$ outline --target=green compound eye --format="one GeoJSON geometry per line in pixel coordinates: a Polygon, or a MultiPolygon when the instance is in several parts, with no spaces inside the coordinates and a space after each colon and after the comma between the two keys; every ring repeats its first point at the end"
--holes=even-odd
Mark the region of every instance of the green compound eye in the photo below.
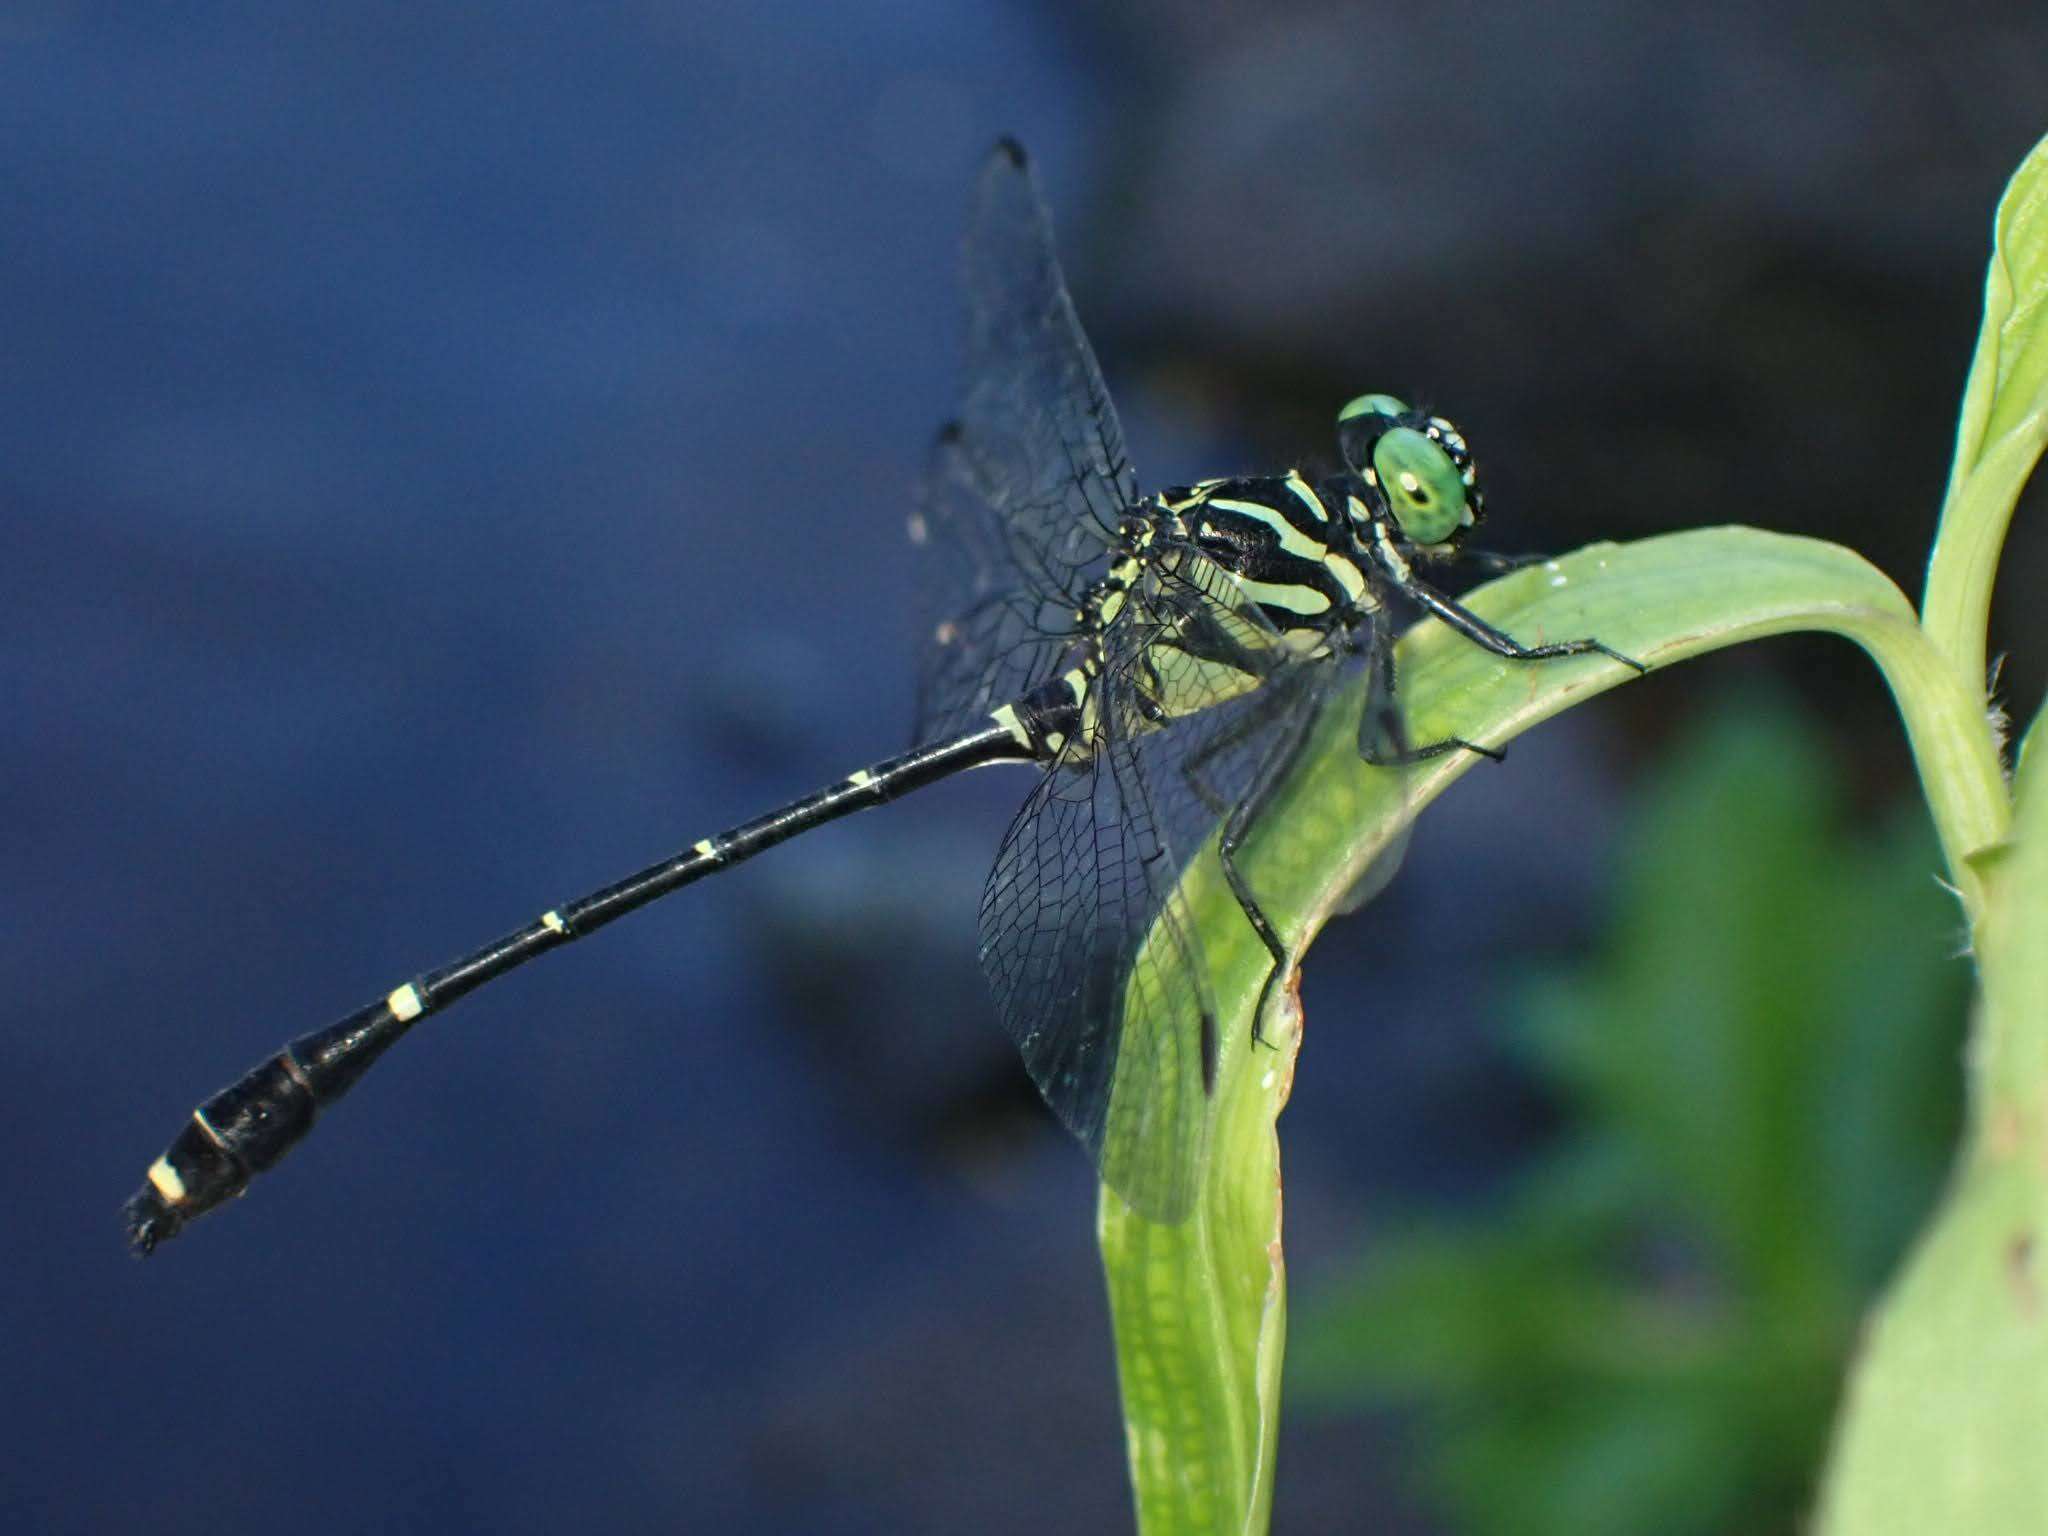
{"type": "Polygon", "coordinates": [[[1398,426],[1381,435],[1372,448],[1373,467],[1402,534],[1418,545],[1436,545],[1450,539],[1468,520],[1467,494],[1460,472],[1445,449],[1418,430],[1398,426]]]}
{"type": "Polygon", "coordinates": [[[1377,416],[1389,418],[1397,418],[1410,414],[1410,407],[1404,402],[1387,394],[1366,394],[1353,399],[1340,410],[1338,421],[1340,425],[1363,416],[1377,416]]]}

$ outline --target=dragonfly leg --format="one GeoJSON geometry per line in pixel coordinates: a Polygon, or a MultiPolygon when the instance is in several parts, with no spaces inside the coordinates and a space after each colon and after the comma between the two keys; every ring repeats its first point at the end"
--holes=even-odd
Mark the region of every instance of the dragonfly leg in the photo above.
{"type": "Polygon", "coordinates": [[[1460,564],[1473,566],[1495,574],[1507,573],[1545,562],[1550,556],[1538,554],[1511,554],[1460,547],[1457,557],[1460,564]]]}
{"type": "Polygon", "coordinates": [[[1462,749],[1498,762],[1503,761],[1506,753],[1455,736],[1416,746],[1408,745],[1395,690],[1395,659],[1392,645],[1377,637],[1371,647],[1369,691],[1359,730],[1359,755],[1368,765],[1383,768],[1402,768],[1462,749]]]}
{"type": "Polygon", "coordinates": [[[1253,1042],[1265,1044],[1262,1025],[1272,991],[1288,960],[1287,948],[1270,919],[1263,911],[1236,859],[1240,844],[1300,755],[1320,714],[1320,688],[1312,687],[1306,699],[1276,695],[1269,707],[1250,711],[1229,729],[1191,755],[1182,765],[1183,775],[1196,794],[1224,819],[1218,842],[1218,856],[1228,887],[1272,960],[1254,1010],[1253,1042]],[[1202,777],[1202,769],[1211,759],[1271,724],[1277,717],[1285,725],[1259,759],[1249,794],[1233,805],[1202,777]]]}
{"type": "Polygon", "coordinates": [[[1411,576],[1395,583],[1406,597],[1462,635],[1493,654],[1510,660],[1533,661],[1599,653],[1644,675],[1650,669],[1645,664],[1610,647],[1597,639],[1587,638],[1525,646],[1458,603],[1411,576]]]}

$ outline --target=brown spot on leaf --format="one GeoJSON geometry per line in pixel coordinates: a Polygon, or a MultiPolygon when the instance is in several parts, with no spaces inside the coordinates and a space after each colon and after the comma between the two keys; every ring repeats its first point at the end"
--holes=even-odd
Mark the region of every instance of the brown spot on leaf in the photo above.
{"type": "Polygon", "coordinates": [[[2028,1321],[2038,1320],[2041,1310],[2040,1280],[2037,1270],[2037,1244],[2031,1231],[2014,1235],[2008,1242],[2006,1252],[2006,1280],[2021,1314],[2028,1321]]]}

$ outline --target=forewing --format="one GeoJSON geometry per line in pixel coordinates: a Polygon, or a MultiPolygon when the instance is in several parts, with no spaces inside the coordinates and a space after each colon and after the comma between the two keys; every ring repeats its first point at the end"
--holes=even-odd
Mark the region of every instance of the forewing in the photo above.
{"type": "Polygon", "coordinates": [[[1055,674],[1068,654],[1079,627],[1080,592],[1048,583],[1027,560],[1032,551],[1013,549],[1009,526],[997,506],[994,482],[985,477],[961,426],[948,427],[933,448],[912,525],[913,542],[921,547],[918,575],[921,661],[918,686],[916,740],[948,739],[976,726],[997,706],[1015,700],[1055,674]]]}
{"type": "Polygon", "coordinates": [[[977,185],[963,261],[968,325],[967,385],[958,421],[941,437],[925,480],[913,532],[926,547],[924,663],[917,728],[921,740],[950,734],[1051,675],[1066,653],[1080,597],[1137,493],[1119,422],[1067,290],[1055,250],[1050,221],[1023,152],[1007,140],[991,154],[977,185]]]}

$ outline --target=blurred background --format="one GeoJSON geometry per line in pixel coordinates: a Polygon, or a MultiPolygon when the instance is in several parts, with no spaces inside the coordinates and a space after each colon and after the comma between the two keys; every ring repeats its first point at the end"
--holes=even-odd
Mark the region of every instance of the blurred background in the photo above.
{"type": "MultiPolygon", "coordinates": [[[[346,6],[7,1],[0,9],[0,956],[0,1106],[14,1226],[0,1270],[0,1517],[11,1531],[548,1531],[1011,1532],[1129,1528],[1090,1171],[1038,1106],[994,1021],[973,956],[979,885],[1027,779],[981,774],[816,835],[535,968],[423,1031],[252,1196],[141,1267],[123,1255],[116,1210],[192,1104],[290,1037],[562,899],[906,744],[913,680],[905,495],[958,385],[957,245],[973,170],[1001,131],[1035,150],[1074,288],[1148,485],[1325,458],[1338,403],[1377,388],[1453,414],[1486,465],[1494,547],[1546,551],[1730,520],[1848,541],[1918,594],[2002,182],[2048,123],[2039,7],[1739,3],[1688,16],[1606,0],[1502,8],[1278,3],[346,6]]],[[[1324,936],[1306,969],[1307,1038],[1284,1135],[1294,1327],[1276,1530],[1791,1532],[1806,1498],[1855,1322],[1938,1183],[1953,1120],[1965,977],[1905,750],[1877,674],[1840,641],[1784,639],[1661,674],[1543,728],[1432,809],[1389,893],[1324,936]]],[[[2004,690],[2024,720],[2043,689],[2043,609],[2001,610],[2004,690]]],[[[2021,516],[2004,590],[2038,587],[2048,542],[2021,516]]]]}

